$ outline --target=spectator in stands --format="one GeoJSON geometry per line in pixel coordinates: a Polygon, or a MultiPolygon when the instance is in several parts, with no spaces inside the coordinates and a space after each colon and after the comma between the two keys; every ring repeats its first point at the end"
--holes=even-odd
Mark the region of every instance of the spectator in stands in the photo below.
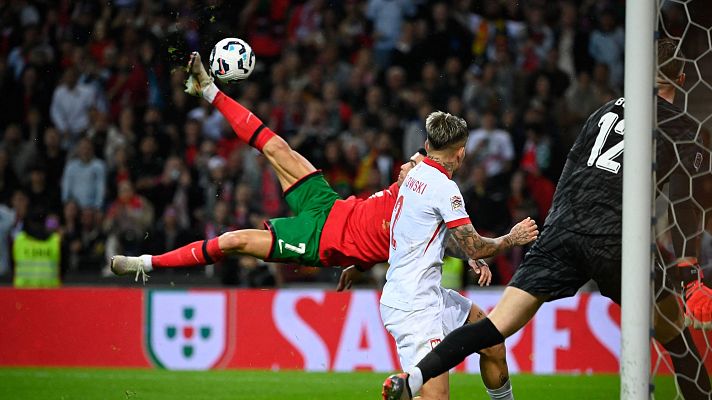
{"type": "Polygon", "coordinates": [[[19,181],[12,167],[11,166],[8,151],[2,147],[0,147],[0,204],[4,203],[7,204],[12,196],[13,191],[19,187],[19,181]]]}
{"type": "Polygon", "coordinates": [[[436,1],[431,8],[431,21],[430,32],[425,41],[424,46],[426,60],[436,62],[442,66],[449,57],[454,57],[467,63],[471,58],[471,52],[472,34],[453,19],[451,15],[449,5],[443,1],[436,1]]]}
{"type": "Polygon", "coordinates": [[[541,216],[546,216],[552,203],[555,186],[553,182],[546,176],[552,164],[552,156],[551,137],[544,133],[541,125],[533,123],[525,127],[526,137],[520,168],[527,173],[527,187],[538,207],[538,214],[541,216]]]}
{"type": "Polygon", "coordinates": [[[0,204],[0,277],[7,276],[11,270],[11,254],[9,245],[13,226],[15,222],[15,210],[3,204],[0,204]]]}
{"type": "Polygon", "coordinates": [[[316,46],[325,39],[321,29],[323,25],[323,16],[325,9],[323,0],[306,0],[303,4],[299,4],[294,8],[287,27],[289,39],[292,43],[303,46],[316,46]]]}
{"type": "Polygon", "coordinates": [[[351,189],[353,185],[354,170],[349,169],[348,164],[344,163],[344,157],[342,144],[339,139],[332,139],[327,141],[324,150],[324,163],[322,169],[324,176],[330,184],[333,189],[343,198],[345,198],[352,194],[351,189]]]}
{"type": "Polygon", "coordinates": [[[90,110],[97,105],[97,94],[91,86],[84,84],[78,82],[79,76],[78,72],[75,68],[71,67],[64,72],[61,84],[54,91],[50,108],[51,118],[54,125],[61,134],[65,148],[71,148],[79,139],[89,126],[90,121],[89,116],[90,110]]]}
{"type": "Polygon", "coordinates": [[[212,157],[208,161],[208,168],[209,174],[202,188],[205,200],[204,199],[205,212],[209,215],[214,213],[214,209],[219,201],[230,201],[232,197],[234,188],[233,183],[226,179],[226,160],[217,155],[212,157]]]}
{"type": "Polygon", "coordinates": [[[591,57],[588,52],[589,34],[587,30],[580,28],[579,23],[578,11],[575,2],[562,2],[559,25],[555,31],[555,36],[557,41],[558,57],[557,65],[559,69],[566,73],[571,81],[572,81],[584,71],[590,70],[591,62],[591,57]]]}
{"type": "Polygon", "coordinates": [[[482,122],[481,127],[471,131],[466,144],[466,151],[470,156],[471,162],[483,166],[488,178],[492,178],[509,172],[515,154],[510,134],[505,130],[497,128],[497,121],[494,112],[490,111],[486,111],[482,116],[481,120],[482,122]]]}
{"type": "Polygon", "coordinates": [[[61,146],[61,138],[56,128],[49,126],[44,131],[44,140],[38,144],[38,160],[44,165],[45,169],[46,181],[48,186],[61,191],[61,182],[63,173],[66,163],[66,152],[61,146]]]}
{"type": "Polygon", "coordinates": [[[318,165],[323,163],[323,147],[327,139],[339,132],[330,125],[327,117],[323,102],[319,100],[312,100],[308,102],[305,118],[301,127],[295,136],[290,139],[290,146],[318,165]]]}
{"type": "Polygon", "coordinates": [[[127,179],[118,184],[118,198],[109,206],[104,223],[104,230],[109,232],[106,247],[106,255],[107,259],[116,254],[124,254],[139,255],[142,243],[153,222],[154,213],[153,207],[147,199],[135,192],[132,182],[127,179]]]}
{"type": "Polygon", "coordinates": [[[255,201],[252,190],[246,183],[240,183],[235,188],[234,200],[232,217],[236,229],[240,229],[261,228],[263,217],[262,219],[259,203],[255,201]]]}
{"type": "Polygon", "coordinates": [[[79,222],[76,230],[65,232],[63,248],[68,250],[68,262],[67,266],[71,272],[85,272],[95,273],[101,270],[105,262],[105,256],[106,236],[103,232],[100,223],[102,216],[99,211],[91,208],[84,208],[79,213],[79,222]]]}
{"type": "Polygon", "coordinates": [[[559,52],[557,48],[550,49],[542,63],[541,68],[535,73],[533,81],[535,82],[541,76],[546,77],[549,82],[551,93],[552,96],[556,98],[563,96],[570,83],[569,77],[567,73],[559,68],[558,64],[559,58],[559,52]]]}
{"type": "Polygon", "coordinates": [[[61,214],[62,206],[60,191],[58,187],[48,185],[45,172],[45,167],[41,164],[36,163],[29,168],[29,182],[26,188],[26,192],[28,196],[30,208],[34,210],[38,211],[47,216],[51,215],[58,216],[61,214]]]}
{"type": "Polygon", "coordinates": [[[533,72],[540,66],[549,51],[554,45],[554,37],[553,30],[546,23],[544,16],[544,10],[541,5],[530,3],[525,9],[526,27],[519,31],[516,37],[518,52],[518,58],[517,63],[524,72],[533,72]]]}
{"type": "Polygon", "coordinates": [[[36,155],[36,148],[33,143],[23,140],[21,128],[18,124],[9,124],[5,130],[3,139],[0,143],[0,148],[4,148],[9,160],[9,166],[13,171],[15,175],[21,183],[26,183],[28,178],[26,171],[32,161],[36,155]]]}
{"type": "Polygon", "coordinates": [[[161,220],[157,222],[148,235],[148,240],[143,240],[141,246],[141,252],[147,254],[162,254],[172,249],[180,247],[195,240],[199,240],[197,233],[186,229],[180,226],[176,209],[171,206],[167,206],[162,214],[161,220]]]}
{"type": "Polygon", "coordinates": [[[414,2],[407,0],[369,0],[367,5],[366,14],[367,18],[373,23],[374,51],[375,61],[380,68],[387,68],[390,64],[391,53],[395,46],[400,34],[402,24],[405,19],[415,13],[416,9],[414,2]]]}
{"type": "Polygon", "coordinates": [[[272,288],[278,285],[279,275],[280,270],[278,269],[272,268],[263,262],[252,257],[241,257],[239,261],[241,267],[245,272],[246,277],[245,280],[247,286],[251,288],[272,288]]]}
{"type": "Polygon", "coordinates": [[[336,81],[326,81],[323,86],[322,95],[327,123],[331,132],[337,133],[342,131],[347,126],[352,114],[352,109],[348,104],[341,100],[341,97],[338,84],[336,81]]]}
{"type": "Polygon", "coordinates": [[[181,159],[175,155],[168,158],[163,166],[163,172],[158,178],[151,190],[146,191],[145,195],[154,207],[154,211],[156,215],[164,215],[164,210],[173,202],[175,195],[184,166],[181,159]]]}
{"type": "Polygon", "coordinates": [[[425,103],[419,107],[417,111],[417,117],[408,122],[404,130],[402,154],[413,154],[419,149],[423,147],[426,139],[425,126],[425,121],[427,117],[433,110],[433,109],[429,103],[425,103]]]}
{"type": "Polygon", "coordinates": [[[155,137],[147,135],[142,138],[139,145],[139,153],[133,161],[132,170],[140,172],[135,183],[136,190],[143,194],[148,193],[155,189],[158,180],[163,170],[164,159],[159,155],[159,144],[155,137]]]}
{"type": "Polygon", "coordinates": [[[86,136],[91,140],[94,145],[95,154],[108,164],[111,164],[114,155],[118,148],[127,145],[127,141],[118,128],[108,119],[108,115],[94,108],[91,113],[91,124],[87,131],[86,136]]]}
{"type": "Polygon", "coordinates": [[[605,10],[601,15],[597,29],[591,33],[589,47],[589,55],[597,62],[607,65],[610,73],[609,78],[610,84],[615,87],[619,87],[623,81],[623,63],[622,63],[624,52],[624,32],[622,27],[617,24],[615,14],[610,10],[605,10]]]}
{"type": "Polygon", "coordinates": [[[482,165],[476,165],[470,169],[462,190],[463,198],[469,214],[472,218],[473,226],[484,235],[494,235],[498,232],[505,231],[509,226],[509,217],[506,206],[504,201],[506,197],[506,188],[499,186],[494,182],[488,179],[486,172],[486,168],[482,165]]]}
{"type": "Polygon", "coordinates": [[[97,209],[103,207],[105,198],[106,176],[107,173],[105,163],[94,156],[94,150],[91,141],[87,138],[83,138],[77,143],[76,150],[77,157],[68,161],[62,179],[62,201],[66,202],[71,199],[76,200],[81,208],[90,207],[97,209]]]}
{"type": "MultiPolygon", "coordinates": [[[[33,109],[38,110],[42,119],[48,120],[52,96],[51,77],[54,74],[48,73],[45,69],[40,72],[40,65],[28,65],[22,73],[21,79],[19,83],[19,89],[18,98],[22,99],[21,103],[17,105],[19,114],[26,121],[33,109]]],[[[16,106],[11,106],[6,112],[11,112],[16,106]]]]}
{"type": "Polygon", "coordinates": [[[574,82],[568,89],[565,95],[565,99],[562,103],[563,108],[562,112],[559,116],[559,122],[562,128],[561,145],[562,148],[571,148],[586,118],[597,108],[602,104],[591,81],[590,73],[582,70],[574,82]]]}
{"type": "Polygon", "coordinates": [[[61,253],[62,271],[68,271],[73,262],[71,257],[70,244],[73,240],[71,238],[79,237],[79,228],[80,230],[79,217],[80,210],[76,201],[71,200],[63,204],[62,215],[60,221],[60,232],[63,238],[61,253]]]}
{"type": "Polygon", "coordinates": [[[466,107],[481,112],[496,106],[496,100],[498,97],[497,89],[495,83],[496,71],[493,64],[486,64],[484,68],[473,64],[467,69],[462,96],[466,107]]]}

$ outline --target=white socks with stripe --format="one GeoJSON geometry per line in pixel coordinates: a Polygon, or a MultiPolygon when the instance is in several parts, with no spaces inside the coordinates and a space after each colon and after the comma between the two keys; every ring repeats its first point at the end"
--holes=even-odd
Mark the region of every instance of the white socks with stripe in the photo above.
{"type": "Polygon", "coordinates": [[[412,396],[415,396],[418,391],[422,388],[423,384],[423,378],[421,370],[417,367],[413,367],[411,370],[407,371],[409,375],[407,382],[411,392],[412,396]]]}
{"type": "Polygon", "coordinates": [[[510,380],[506,380],[508,381],[501,387],[497,389],[487,389],[487,392],[492,400],[512,400],[514,399],[510,380]]]}

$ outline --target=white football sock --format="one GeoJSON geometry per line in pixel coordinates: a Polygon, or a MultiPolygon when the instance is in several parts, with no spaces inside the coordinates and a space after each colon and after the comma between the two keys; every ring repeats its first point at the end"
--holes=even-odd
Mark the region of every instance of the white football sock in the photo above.
{"type": "Polygon", "coordinates": [[[501,387],[497,389],[487,389],[487,392],[492,400],[513,400],[514,398],[510,380],[506,380],[508,381],[501,387]]]}
{"type": "Polygon", "coordinates": [[[407,382],[411,392],[411,395],[414,396],[418,392],[419,392],[423,385],[423,378],[421,370],[417,367],[413,367],[410,371],[406,371],[409,375],[407,382]]]}
{"type": "Polygon", "coordinates": [[[210,82],[212,83],[207,87],[203,89],[202,94],[203,98],[207,101],[212,104],[219,90],[214,82],[210,82]]]}
{"type": "Polygon", "coordinates": [[[142,255],[138,257],[143,261],[144,267],[145,272],[149,272],[153,270],[152,263],[152,256],[150,255],[142,255]]]}

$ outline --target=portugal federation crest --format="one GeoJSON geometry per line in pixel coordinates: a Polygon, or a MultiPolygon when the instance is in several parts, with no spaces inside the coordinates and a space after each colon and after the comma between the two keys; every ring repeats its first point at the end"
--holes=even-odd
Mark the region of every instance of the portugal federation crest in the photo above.
{"type": "Polygon", "coordinates": [[[203,292],[150,290],[147,294],[146,303],[146,324],[145,337],[149,355],[155,365],[168,369],[183,370],[202,370],[216,367],[224,357],[227,352],[229,342],[228,325],[229,300],[227,291],[207,291],[203,292]]]}

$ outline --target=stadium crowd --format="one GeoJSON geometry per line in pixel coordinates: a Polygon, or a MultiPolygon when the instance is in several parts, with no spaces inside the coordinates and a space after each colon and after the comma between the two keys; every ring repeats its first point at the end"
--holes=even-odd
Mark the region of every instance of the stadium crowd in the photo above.
{"type": "MultiPolygon", "coordinates": [[[[457,176],[474,226],[482,235],[499,235],[528,215],[543,223],[566,155],[586,116],[602,104],[620,95],[623,81],[622,1],[411,1],[407,0],[203,1],[154,0],[76,1],[13,0],[0,4],[0,110],[0,276],[12,275],[12,242],[32,218],[44,221],[44,234],[61,233],[61,264],[67,280],[110,274],[106,261],[115,254],[161,253],[194,240],[214,237],[231,229],[260,228],[263,220],[286,213],[279,185],[264,157],[235,138],[228,123],[208,104],[183,93],[187,55],[197,49],[207,61],[212,45],[223,37],[240,36],[253,46],[259,64],[250,79],[221,89],[250,109],[315,165],[342,196],[368,196],[393,182],[400,164],[424,144],[424,118],[435,109],[465,117],[470,129],[467,164],[457,176]]],[[[330,280],[335,276],[312,269],[278,268],[244,257],[190,273],[210,275],[226,284],[267,286],[289,281],[330,280]]],[[[507,283],[524,252],[520,249],[491,261],[497,283],[507,283]]]]}

